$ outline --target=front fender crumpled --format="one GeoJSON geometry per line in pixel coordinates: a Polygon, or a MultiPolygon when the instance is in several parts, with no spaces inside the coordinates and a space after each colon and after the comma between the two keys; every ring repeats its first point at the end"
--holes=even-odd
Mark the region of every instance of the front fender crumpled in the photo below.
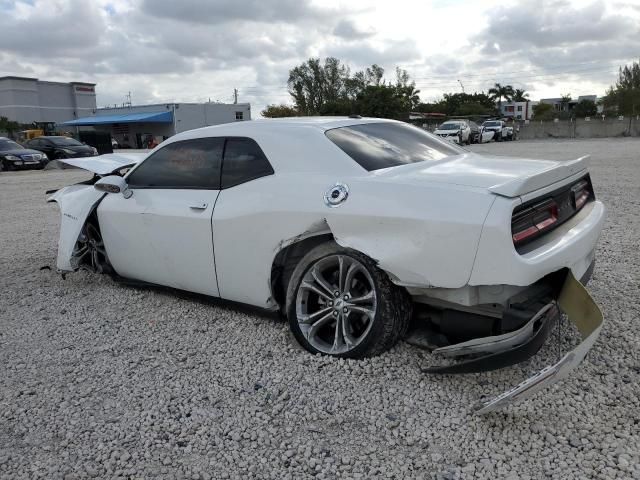
{"type": "Polygon", "coordinates": [[[79,236],[86,221],[89,216],[97,206],[106,193],[97,190],[91,185],[83,185],[79,184],[62,188],[47,199],[47,202],[54,202],[58,203],[61,213],[61,217],[60,234],[58,246],[57,268],[62,271],[73,271],[74,268],[71,263],[73,252],[79,236]]]}

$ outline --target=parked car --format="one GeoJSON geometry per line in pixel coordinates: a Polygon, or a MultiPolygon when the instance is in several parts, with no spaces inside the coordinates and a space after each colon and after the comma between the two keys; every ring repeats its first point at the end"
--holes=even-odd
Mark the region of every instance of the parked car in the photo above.
{"type": "Polygon", "coordinates": [[[477,123],[472,121],[468,121],[468,123],[470,130],[470,143],[481,143],[480,130],[480,128],[477,123]]]}
{"type": "Polygon", "coordinates": [[[25,148],[19,144],[5,137],[0,137],[0,170],[5,171],[11,170],[32,169],[42,169],[48,161],[47,155],[36,150],[25,148]]]}
{"type": "Polygon", "coordinates": [[[434,132],[436,135],[447,140],[460,144],[470,144],[472,138],[470,124],[465,120],[450,120],[441,124],[434,132]]]}
{"type": "Polygon", "coordinates": [[[24,145],[29,148],[43,152],[47,155],[49,159],[60,159],[69,158],[88,157],[98,155],[97,149],[82,143],[72,138],[64,136],[41,136],[30,140],[24,145]]]}
{"type": "Polygon", "coordinates": [[[111,154],[92,159],[65,159],[61,161],[94,172],[94,179],[56,191],[47,201],[57,202],[62,212],[57,267],[62,272],[82,269],[151,284],[162,285],[283,312],[297,341],[311,353],[356,358],[381,354],[404,337],[415,310],[414,325],[429,329],[445,339],[433,356],[464,357],[464,361],[428,370],[441,373],[468,372],[510,365],[533,355],[545,341],[562,308],[584,337],[582,342],[561,361],[483,406],[483,413],[529,395],[567,375],[582,360],[600,332],[603,314],[576,277],[586,284],[593,266],[596,245],[604,222],[605,208],[595,197],[585,158],[570,161],[531,160],[478,155],[406,123],[379,119],[300,118],[230,123],[176,134],[146,156],[111,154]]]}
{"type": "Polygon", "coordinates": [[[507,125],[504,121],[500,120],[486,120],[482,125],[486,131],[490,131],[494,132],[494,141],[513,140],[513,129],[507,125]]]}

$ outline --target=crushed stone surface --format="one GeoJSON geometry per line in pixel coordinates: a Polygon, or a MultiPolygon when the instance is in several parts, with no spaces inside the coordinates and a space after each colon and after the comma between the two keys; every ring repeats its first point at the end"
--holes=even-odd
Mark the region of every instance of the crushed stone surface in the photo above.
{"type": "Polygon", "coordinates": [[[55,204],[46,204],[44,191],[88,178],[86,173],[74,169],[0,173],[0,479],[160,478],[165,479],[332,479],[336,478],[455,479],[583,479],[640,478],[640,139],[604,139],[600,140],[522,141],[474,146],[470,150],[500,155],[568,159],[591,153],[591,170],[596,193],[608,207],[608,217],[597,251],[597,265],[589,289],[602,308],[607,321],[599,341],[572,377],[524,402],[487,416],[473,416],[473,407],[481,398],[497,395],[558,358],[558,347],[575,343],[576,335],[568,326],[529,362],[494,372],[457,376],[425,376],[419,369],[433,361],[429,353],[403,343],[379,357],[357,362],[308,355],[293,343],[286,323],[275,316],[169,290],[123,286],[106,277],[79,271],[63,279],[54,271],[60,214],[55,204]]]}

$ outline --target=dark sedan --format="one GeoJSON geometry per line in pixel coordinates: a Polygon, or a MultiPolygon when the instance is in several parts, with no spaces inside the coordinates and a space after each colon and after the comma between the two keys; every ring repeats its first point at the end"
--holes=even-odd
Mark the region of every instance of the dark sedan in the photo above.
{"type": "Polygon", "coordinates": [[[42,136],[29,140],[26,144],[27,147],[43,152],[51,159],[69,158],[88,157],[98,155],[97,149],[82,143],[72,138],[64,136],[42,136]]]}
{"type": "Polygon", "coordinates": [[[30,169],[30,168],[41,169],[45,166],[48,161],[47,155],[37,150],[25,148],[13,141],[4,137],[0,137],[0,170],[5,171],[9,170],[30,169]]]}

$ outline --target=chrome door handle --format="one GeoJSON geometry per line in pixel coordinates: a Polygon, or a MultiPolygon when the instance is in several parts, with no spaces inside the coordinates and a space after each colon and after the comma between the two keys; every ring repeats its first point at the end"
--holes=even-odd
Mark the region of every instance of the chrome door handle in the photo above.
{"type": "Polygon", "coordinates": [[[208,204],[206,203],[197,203],[199,204],[195,204],[189,205],[189,208],[197,210],[204,210],[207,208],[208,204]]]}

